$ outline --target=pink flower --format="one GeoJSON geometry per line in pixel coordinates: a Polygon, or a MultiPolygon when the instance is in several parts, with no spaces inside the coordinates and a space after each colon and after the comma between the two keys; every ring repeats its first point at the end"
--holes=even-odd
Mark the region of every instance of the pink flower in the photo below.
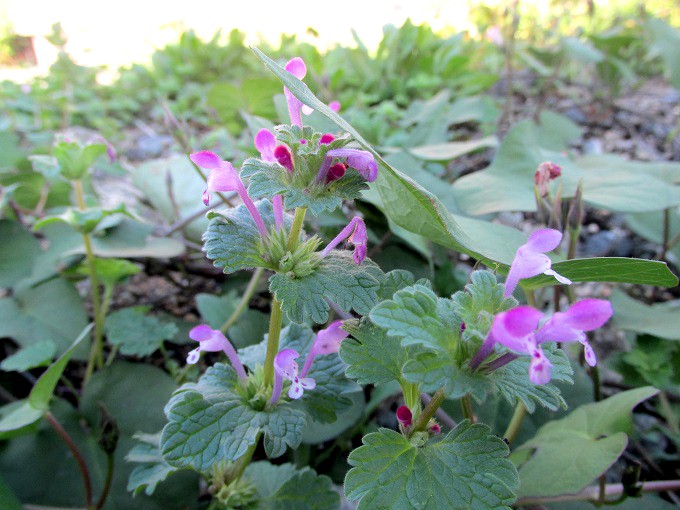
{"type": "Polygon", "coordinates": [[[200,325],[195,327],[190,331],[189,336],[191,339],[199,342],[199,346],[188,354],[186,363],[193,364],[197,363],[201,352],[217,352],[222,351],[226,354],[238,376],[243,380],[248,379],[245,370],[237,354],[232,345],[221,331],[212,329],[207,325],[200,325]]]}
{"type": "Polygon", "coordinates": [[[412,414],[410,410],[407,406],[403,405],[397,408],[396,415],[397,419],[400,425],[406,429],[412,424],[412,414]]]}
{"type": "Polygon", "coordinates": [[[266,240],[268,237],[267,229],[257,208],[250,197],[237,172],[229,162],[222,160],[214,153],[207,151],[203,151],[189,155],[190,159],[199,167],[210,170],[210,173],[207,180],[207,187],[203,194],[203,203],[208,206],[210,199],[210,193],[215,192],[237,191],[241,199],[251,215],[259,231],[262,238],[266,240]]]}
{"type": "MultiPolygon", "coordinates": [[[[287,102],[291,124],[302,127],[301,114],[303,103],[298,99],[284,86],[284,92],[287,102]]],[[[301,80],[305,77],[307,70],[305,63],[300,57],[295,57],[286,64],[285,69],[287,71],[300,80],[301,80]]]]}
{"type": "MultiPolygon", "coordinates": [[[[577,341],[584,345],[586,360],[590,366],[595,366],[596,358],[584,332],[599,328],[612,316],[613,311],[610,303],[604,300],[588,299],[575,303],[566,312],[557,312],[536,332],[543,313],[529,306],[522,306],[497,314],[488,336],[481,348],[470,363],[470,368],[474,370],[492,352],[494,343],[500,343],[516,353],[531,355],[529,375],[531,381],[535,384],[545,384],[550,381],[552,364],[545,355],[539,344],[550,341],[561,342],[572,342],[577,341]]],[[[509,356],[508,361],[513,359],[509,356]]]]}
{"type": "Polygon", "coordinates": [[[327,176],[332,164],[334,158],[345,158],[347,166],[356,169],[364,178],[368,182],[374,182],[377,178],[378,172],[378,168],[374,158],[370,152],[363,150],[341,148],[327,151],[325,158],[316,178],[316,182],[326,182],[327,176]]]}
{"type": "Polygon", "coordinates": [[[288,170],[288,172],[292,174],[294,171],[293,162],[291,154],[288,148],[284,145],[279,145],[275,147],[274,153],[274,157],[277,162],[282,166],[288,170]]]}
{"type": "Polygon", "coordinates": [[[346,239],[355,246],[353,257],[356,264],[360,265],[366,257],[367,247],[367,233],[364,221],[359,217],[355,217],[350,222],[320,253],[321,258],[325,257],[341,242],[346,239]]]}
{"type": "Polygon", "coordinates": [[[539,166],[535,174],[535,185],[540,195],[544,197],[548,195],[549,191],[549,182],[561,176],[561,167],[551,162],[542,162],[539,166]]]}
{"type": "Polygon", "coordinates": [[[299,399],[303,394],[305,390],[310,390],[315,388],[316,384],[315,380],[311,378],[300,377],[298,374],[298,366],[295,360],[299,357],[298,352],[292,349],[282,349],[276,356],[274,360],[274,368],[275,374],[271,400],[274,405],[279,400],[283,384],[283,379],[291,380],[291,386],[287,395],[292,399],[299,399]]]}
{"type": "Polygon", "coordinates": [[[266,162],[275,162],[274,151],[276,144],[276,140],[274,135],[268,129],[261,129],[256,135],[254,142],[255,147],[260,153],[262,160],[266,162]]]}
{"type": "Polygon", "coordinates": [[[341,178],[345,175],[346,171],[346,165],[339,162],[332,165],[329,170],[326,176],[326,183],[329,183],[333,181],[337,180],[341,178]]]}
{"type": "Polygon", "coordinates": [[[561,283],[571,285],[572,281],[560,275],[551,269],[551,259],[544,253],[554,250],[559,244],[562,238],[562,233],[554,229],[541,229],[533,233],[529,238],[528,242],[518,248],[516,255],[512,263],[506,280],[504,297],[509,297],[516,287],[520,279],[529,278],[541,274],[552,275],[561,283]]]}
{"type": "Polygon", "coordinates": [[[347,332],[341,329],[342,321],[335,321],[326,328],[319,331],[311,348],[300,375],[301,377],[305,377],[311,368],[314,358],[318,355],[337,353],[343,339],[349,335],[347,332]]]}
{"type": "Polygon", "coordinates": [[[337,113],[338,112],[339,112],[341,107],[341,103],[337,101],[331,101],[328,105],[330,109],[337,113]]]}

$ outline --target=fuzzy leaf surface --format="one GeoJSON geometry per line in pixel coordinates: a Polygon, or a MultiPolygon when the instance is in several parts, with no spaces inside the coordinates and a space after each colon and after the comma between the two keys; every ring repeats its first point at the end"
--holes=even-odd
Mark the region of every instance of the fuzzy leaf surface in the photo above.
{"type": "Polygon", "coordinates": [[[458,509],[474,510],[491,509],[509,509],[514,500],[519,483],[517,471],[507,458],[508,449],[501,439],[493,435],[487,426],[464,421],[439,442],[432,442],[423,447],[414,447],[403,435],[391,430],[383,429],[365,436],[362,440],[364,444],[350,454],[348,461],[352,467],[345,479],[345,492],[349,500],[361,499],[358,510],[404,508],[443,510],[458,509]]]}
{"type": "Polygon", "coordinates": [[[121,354],[133,356],[148,356],[160,348],[165,340],[173,338],[178,332],[177,326],[172,323],[164,323],[155,317],[146,315],[144,310],[139,308],[126,308],[112,313],[106,318],[105,329],[108,342],[113,345],[119,346],[121,354]]]}

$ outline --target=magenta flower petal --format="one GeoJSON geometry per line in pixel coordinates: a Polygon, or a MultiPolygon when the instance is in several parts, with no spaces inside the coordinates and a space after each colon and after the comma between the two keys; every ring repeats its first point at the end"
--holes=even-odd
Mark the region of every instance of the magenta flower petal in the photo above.
{"type": "Polygon", "coordinates": [[[276,144],[276,140],[272,132],[266,129],[261,129],[257,134],[254,141],[255,146],[261,155],[261,159],[267,162],[275,162],[274,151],[276,144]]]}
{"type": "Polygon", "coordinates": [[[277,354],[274,360],[275,378],[271,401],[276,404],[281,392],[283,378],[290,380],[291,384],[288,394],[291,399],[297,399],[301,397],[305,389],[311,389],[315,388],[316,384],[315,380],[311,378],[301,377],[298,374],[298,366],[295,360],[299,356],[298,352],[292,349],[284,349],[277,354]]]}
{"type": "Polygon", "coordinates": [[[342,340],[349,336],[349,333],[341,329],[342,321],[336,321],[324,329],[320,330],[317,334],[316,339],[312,348],[318,355],[337,353],[341,344],[342,340]]]}
{"type": "Polygon", "coordinates": [[[517,352],[526,354],[530,354],[534,351],[535,343],[534,332],[538,325],[539,321],[542,316],[541,312],[529,306],[520,306],[505,312],[499,313],[494,319],[490,334],[495,341],[517,352]]]}
{"type": "Polygon", "coordinates": [[[306,75],[307,69],[303,59],[299,57],[295,57],[288,62],[285,67],[285,70],[291,73],[297,78],[301,81],[306,75]]]}
{"type": "Polygon", "coordinates": [[[509,297],[512,293],[521,279],[533,277],[542,273],[554,276],[559,281],[564,284],[572,284],[570,280],[556,273],[551,267],[552,262],[548,256],[543,253],[553,249],[558,246],[563,234],[555,229],[542,229],[534,233],[526,243],[518,248],[516,255],[512,263],[506,280],[504,297],[509,297]]]}
{"type": "Polygon", "coordinates": [[[337,113],[339,111],[341,107],[341,103],[337,101],[331,101],[328,105],[331,110],[337,113]]]}
{"type": "Polygon", "coordinates": [[[567,323],[572,327],[585,331],[591,331],[601,327],[610,319],[613,314],[613,310],[610,302],[605,300],[597,299],[585,299],[575,303],[565,312],[567,316],[567,323]]]}
{"type": "Polygon", "coordinates": [[[529,377],[532,383],[539,385],[547,384],[550,381],[552,364],[545,355],[540,347],[537,346],[533,351],[529,371],[529,377]]]}
{"type": "Polygon", "coordinates": [[[334,149],[327,152],[327,156],[347,159],[347,165],[357,170],[368,182],[372,182],[376,180],[378,173],[378,168],[374,158],[370,152],[363,150],[340,148],[342,149],[334,149]]]}
{"type": "Polygon", "coordinates": [[[560,243],[562,239],[562,233],[555,229],[541,229],[534,232],[530,237],[528,241],[525,245],[532,251],[545,253],[554,250],[560,243]]]}
{"type": "Polygon", "coordinates": [[[355,217],[350,222],[320,253],[321,258],[326,257],[330,252],[333,249],[344,240],[347,239],[355,246],[354,256],[354,260],[357,265],[362,263],[366,256],[366,250],[367,236],[365,224],[360,217],[355,217]]]}
{"type": "Polygon", "coordinates": [[[404,428],[408,428],[412,423],[412,412],[407,406],[403,405],[399,406],[396,412],[396,416],[398,421],[404,428]]]}
{"type": "Polygon", "coordinates": [[[274,159],[282,166],[287,169],[292,174],[294,170],[292,157],[290,152],[287,146],[283,145],[279,145],[275,147],[273,154],[274,159]]]}
{"type": "Polygon", "coordinates": [[[295,360],[299,357],[299,353],[293,349],[282,349],[276,356],[274,360],[274,366],[275,372],[287,379],[292,380],[293,377],[297,376],[298,370],[298,366],[295,360]]]}
{"type": "Polygon", "coordinates": [[[215,352],[222,351],[226,354],[238,376],[243,380],[247,379],[247,375],[243,366],[235,350],[229,341],[220,330],[214,330],[207,325],[200,325],[195,327],[190,331],[189,336],[191,339],[199,342],[199,347],[191,351],[187,358],[187,362],[194,365],[198,360],[201,351],[206,352],[215,352]]]}
{"type": "Polygon", "coordinates": [[[221,167],[223,162],[217,155],[209,151],[201,151],[190,155],[190,159],[198,166],[209,170],[213,170],[217,169],[221,167]]]}

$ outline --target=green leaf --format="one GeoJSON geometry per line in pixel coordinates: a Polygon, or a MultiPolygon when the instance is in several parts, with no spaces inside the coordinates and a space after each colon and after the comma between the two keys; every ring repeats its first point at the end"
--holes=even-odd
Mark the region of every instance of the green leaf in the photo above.
{"type": "Polygon", "coordinates": [[[125,355],[142,357],[150,355],[161,347],[164,341],[172,338],[178,333],[178,328],[172,323],[163,323],[155,317],[146,315],[146,309],[130,307],[113,312],[106,318],[105,329],[108,342],[112,345],[120,347],[120,352],[125,355]]]}
{"type": "Polygon", "coordinates": [[[577,493],[606,471],[618,458],[624,450],[628,441],[627,435],[632,433],[631,411],[637,404],[654,396],[659,391],[651,387],[645,387],[620,393],[600,402],[584,405],[571,412],[566,418],[549,422],[541,427],[534,438],[520,446],[512,455],[519,467],[521,485],[518,496],[522,497],[535,496],[535,497],[577,493]]]}
{"type": "Polygon", "coordinates": [[[14,354],[4,359],[0,364],[0,369],[7,371],[26,371],[38,367],[44,366],[50,363],[54,358],[57,352],[57,347],[55,343],[50,340],[43,340],[21,349],[14,354]]]}
{"type": "Polygon", "coordinates": [[[22,510],[23,506],[21,502],[6,483],[3,478],[0,478],[0,508],[3,508],[5,510],[22,510]]]}
{"type": "Polygon", "coordinates": [[[264,434],[265,453],[271,458],[281,456],[288,446],[295,448],[300,444],[306,422],[304,413],[282,402],[272,409],[258,410],[252,407],[249,398],[235,389],[240,384],[231,366],[218,363],[208,369],[197,384],[186,384],[177,391],[166,407],[166,413],[169,423],[164,427],[161,438],[161,450],[165,461],[173,467],[192,467],[199,471],[208,470],[216,463],[228,460],[236,460],[244,454],[250,445],[255,443],[260,434],[264,434]]]}
{"type": "Polygon", "coordinates": [[[615,312],[613,317],[615,326],[620,329],[631,331],[638,333],[644,333],[671,340],[680,340],[680,317],[673,302],[650,305],[644,304],[628,296],[620,290],[614,289],[610,299],[615,312]]]}
{"type": "Polygon", "coordinates": [[[167,464],[163,459],[160,450],[160,433],[158,434],[138,434],[134,437],[139,441],[129,452],[125,458],[127,462],[135,463],[140,465],[135,466],[130,475],[127,486],[127,490],[136,494],[143,491],[148,495],[152,495],[158,484],[166,479],[171,474],[178,470],[167,464]]]}
{"type": "Polygon", "coordinates": [[[471,393],[477,401],[483,401],[487,392],[491,390],[490,380],[479,373],[472,373],[465,367],[460,367],[453,351],[443,351],[441,352],[424,352],[417,354],[415,358],[407,362],[403,368],[403,377],[409,382],[420,385],[421,390],[427,392],[433,392],[444,386],[447,398],[455,399],[471,393]]]}
{"type": "Polygon", "coordinates": [[[567,409],[567,404],[561,394],[560,389],[553,383],[559,381],[573,384],[572,378],[573,372],[570,362],[562,350],[556,348],[554,344],[541,344],[545,354],[553,365],[551,373],[551,382],[543,385],[532,384],[528,376],[531,357],[523,356],[493,372],[489,376],[490,381],[495,385],[497,391],[509,404],[514,406],[519,402],[523,403],[529,413],[534,413],[537,404],[554,412],[560,408],[567,409]]]}
{"type": "Polygon", "coordinates": [[[415,344],[422,344],[433,349],[444,350],[451,348],[459,336],[460,323],[453,311],[450,301],[437,297],[431,289],[422,285],[417,285],[403,289],[395,293],[392,300],[383,301],[370,311],[371,321],[378,326],[387,330],[388,335],[400,338],[404,346],[415,344]]]}
{"type": "Polygon", "coordinates": [[[75,208],[67,208],[63,214],[47,216],[35,222],[34,229],[39,230],[46,226],[54,223],[63,222],[81,234],[89,234],[96,230],[106,218],[115,215],[124,215],[134,219],[134,216],[129,212],[124,204],[121,204],[113,209],[105,209],[98,207],[93,207],[83,210],[75,208]]]}
{"type": "Polygon", "coordinates": [[[330,510],[339,508],[340,504],[339,494],[333,490],[330,478],[322,475],[317,475],[315,471],[309,468],[304,468],[298,471],[292,464],[275,465],[262,461],[252,463],[246,468],[244,475],[256,488],[259,498],[257,506],[258,510],[330,510]]]}
{"type": "Polygon", "coordinates": [[[670,82],[676,89],[680,90],[680,56],[678,52],[678,47],[680,44],[680,31],[665,21],[650,16],[644,21],[649,35],[652,39],[656,51],[661,54],[665,67],[664,71],[670,82]]]}
{"type": "Polygon", "coordinates": [[[22,279],[31,275],[34,263],[41,250],[39,241],[29,232],[22,227],[19,222],[8,220],[0,220],[0,238],[7,241],[0,243],[0,288],[4,287],[7,288],[12,287],[22,279]]]}
{"type": "MultiPolygon", "coordinates": [[[[96,273],[100,281],[106,286],[112,286],[130,276],[138,274],[141,270],[139,266],[125,259],[109,258],[95,258],[94,263],[96,273]]],[[[82,276],[89,276],[89,269],[86,263],[82,263],[75,271],[82,276]]]]}
{"type": "Polygon", "coordinates": [[[504,298],[505,285],[497,283],[496,277],[491,272],[483,270],[472,271],[469,283],[465,286],[464,290],[456,292],[451,298],[456,307],[456,312],[466,325],[464,338],[468,337],[473,330],[484,338],[489,330],[494,316],[498,313],[509,309],[518,304],[514,298],[504,298]]]}
{"type": "MultiPolygon", "coordinates": [[[[553,270],[575,282],[608,282],[633,283],[667,287],[673,287],[678,285],[678,278],[670,270],[665,262],[617,257],[604,257],[602,258],[576,259],[556,263],[551,266],[553,270]]],[[[555,283],[554,277],[541,275],[536,277],[522,281],[521,286],[530,289],[534,289],[555,283]]]]}
{"type": "Polygon", "coordinates": [[[487,426],[464,421],[439,442],[432,442],[420,448],[413,445],[401,434],[387,429],[381,429],[364,437],[363,445],[350,454],[348,461],[353,467],[347,474],[345,480],[345,492],[349,500],[361,499],[358,510],[373,508],[462,509],[470,510],[491,509],[509,509],[515,498],[518,482],[517,472],[507,459],[508,449],[501,439],[493,435],[487,426]]]}
{"type": "MultiPolygon", "coordinates": [[[[228,274],[239,270],[260,267],[271,268],[269,263],[262,258],[263,249],[261,236],[253,219],[245,206],[241,205],[220,215],[214,214],[203,237],[204,249],[208,258],[214,261],[215,266],[221,268],[228,274]]],[[[273,208],[268,200],[258,202],[257,207],[266,225],[270,226],[274,224],[273,208]]]]}
{"type": "Polygon", "coordinates": [[[93,144],[82,147],[77,142],[61,142],[54,147],[53,152],[59,163],[61,173],[66,179],[73,180],[80,180],[97,158],[105,153],[107,149],[106,145],[100,144],[93,144]]]}
{"type": "Polygon", "coordinates": [[[351,253],[345,251],[333,250],[329,255],[322,259],[313,273],[300,278],[293,278],[281,273],[273,275],[270,279],[270,290],[281,303],[291,322],[302,323],[309,318],[317,323],[324,323],[328,320],[329,300],[336,304],[342,311],[349,312],[353,309],[361,315],[367,314],[377,301],[377,294],[385,275],[371,259],[365,259],[360,266],[355,263],[351,253]]]}
{"type": "Polygon", "coordinates": [[[490,136],[479,139],[471,140],[460,142],[451,142],[440,144],[420,146],[407,149],[413,156],[426,161],[432,161],[447,162],[466,154],[473,152],[482,148],[496,147],[498,143],[496,136],[490,136]]]}
{"type": "Polygon", "coordinates": [[[339,354],[342,361],[348,365],[345,372],[348,378],[356,379],[359,384],[379,384],[401,379],[402,373],[402,367],[420,349],[416,346],[401,347],[401,339],[394,336],[388,336],[386,331],[374,325],[367,317],[360,320],[348,320],[343,323],[343,329],[348,332],[354,338],[347,338],[341,343],[339,354]]]}
{"type": "Polygon", "coordinates": [[[42,374],[33,387],[27,399],[19,406],[14,409],[8,414],[4,415],[0,421],[0,433],[10,432],[24,427],[33,423],[42,417],[49,409],[49,405],[56,385],[73,353],[76,348],[90,332],[92,325],[88,325],[79,336],[54,364],[53,364],[42,374]]]}

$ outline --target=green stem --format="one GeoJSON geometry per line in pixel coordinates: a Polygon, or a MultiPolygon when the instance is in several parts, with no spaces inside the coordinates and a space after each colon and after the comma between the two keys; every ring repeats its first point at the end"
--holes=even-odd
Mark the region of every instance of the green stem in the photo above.
{"type": "Polygon", "coordinates": [[[110,452],[107,456],[107,470],[105,482],[104,487],[101,493],[97,503],[94,510],[99,510],[103,507],[105,503],[110,490],[113,478],[114,464],[114,454],[110,452]]]}
{"type": "Polygon", "coordinates": [[[665,208],[663,215],[663,236],[662,251],[660,255],[660,259],[662,260],[666,259],[667,253],[669,249],[670,237],[670,208],[665,208]]]}
{"type": "Polygon", "coordinates": [[[273,296],[271,308],[272,307],[270,319],[269,331],[264,370],[264,382],[265,386],[271,386],[273,383],[274,368],[273,367],[274,359],[278,352],[279,343],[282,321],[282,309],[281,302],[274,297],[273,296]]]}
{"type": "Polygon", "coordinates": [[[511,443],[515,440],[521,426],[523,420],[526,414],[526,407],[519,401],[514,412],[511,420],[503,436],[506,439],[511,443]]]}
{"type": "MultiPolygon", "coordinates": [[[[101,315],[101,304],[99,286],[99,282],[96,270],[95,258],[92,246],[90,235],[86,233],[82,235],[85,249],[86,261],[90,280],[94,320],[95,324],[94,333],[94,338],[82,386],[86,385],[93,372],[96,365],[100,367],[103,363],[102,351],[103,347],[102,339],[103,333],[103,318],[101,315]]],[[[77,204],[80,210],[86,210],[82,183],[79,179],[72,182],[77,204]]]]}
{"type": "Polygon", "coordinates": [[[426,429],[429,422],[432,418],[434,414],[444,401],[446,397],[444,387],[441,387],[433,396],[413,425],[412,433],[418,431],[422,431],[426,429]]]}
{"type": "Polygon", "coordinates": [[[470,395],[469,394],[464,396],[461,400],[461,407],[464,418],[469,420],[473,423],[475,422],[475,418],[470,395]]]}
{"type": "Polygon", "coordinates": [[[420,394],[419,389],[417,384],[411,383],[400,379],[399,382],[401,386],[404,397],[405,404],[412,412],[414,419],[417,419],[420,414],[421,407],[420,402],[420,394]]]}
{"type": "Polygon", "coordinates": [[[297,245],[298,244],[301,231],[304,221],[307,208],[303,207],[298,207],[295,209],[295,213],[292,226],[289,234],[286,247],[288,251],[293,252],[297,245]]]}
{"type": "Polygon", "coordinates": [[[229,328],[231,328],[241,315],[247,308],[264,272],[264,268],[258,268],[253,274],[237,307],[231,315],[220,328],[221,332],[226,334],[229,328]]]}
{"type": "Polygon", "coordinates": [[[251,461],[258,444],[259,440],[259,433],[254,443],[250,445],[242,457],[241,457],[234,462],[231,480],[236,480],[240,479],[243,473],[251,461]]]}

